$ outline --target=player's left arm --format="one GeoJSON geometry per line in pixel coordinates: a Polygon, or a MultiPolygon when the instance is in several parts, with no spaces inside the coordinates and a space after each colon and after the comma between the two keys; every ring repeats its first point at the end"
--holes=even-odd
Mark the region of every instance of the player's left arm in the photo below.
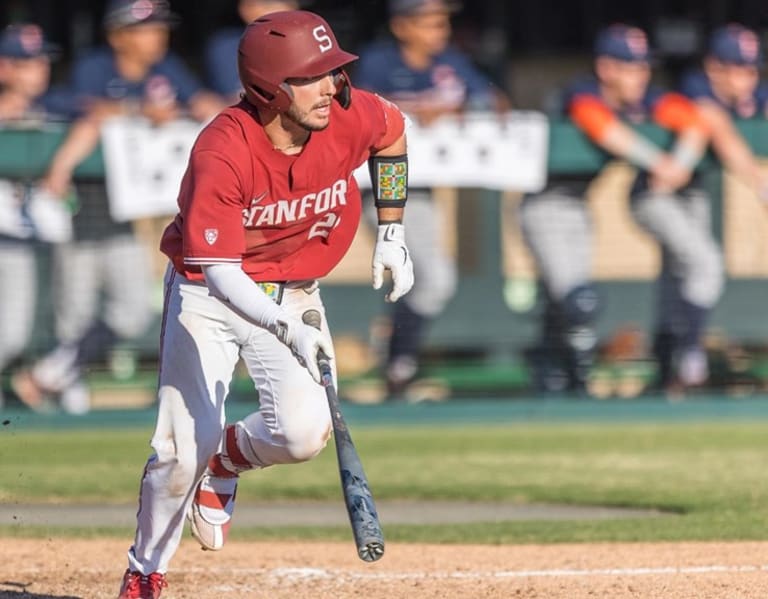
{"type": "Polygon", "coordinates": [[[405,241],[405,230],[403,224],[403,217],[408,191],[408,174],[407,141],[405,131],[405,119],[397,107],[384,100],[380,100],[384,110],[386,131],[376,146],[370,149],[369,168],[378,218],[377,239],[372,264],[373,288],[378,289],[382,288],[384,271],[389,269],[392,275],[393,287],[386,297],[387,302],[395,302],[411,289],[414,281],[413,266],[405,241]]]}
{"type": "Polygon", "coordinates": [[[669,171],[672,175],[668,183],[675,188],[687,182],[704,154],[709,142],[709,127],[694,103],[683,95],[676,93],[664,93],[654,105],[653,114],[654,121],[661,126],[676,133],[676,140],[669,154],[672,160],[669,171]]]}

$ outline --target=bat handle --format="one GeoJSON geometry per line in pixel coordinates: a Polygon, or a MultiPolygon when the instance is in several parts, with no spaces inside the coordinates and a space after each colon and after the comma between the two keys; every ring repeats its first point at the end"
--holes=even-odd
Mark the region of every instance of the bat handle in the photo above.
{"type": "Polygon", "coordinates": [[[322,380],[324,386],[332,385],[333,381],[332,371],[330,363],[330,358],[320,349],[317,356],[317,362],[320,372],[322,380]]]}
{"type": "MultiPolygon", "coordinates": [[[[331,386],[333,382],[332,370],[330,364],[330,358],[320,349],[317,355],[317,362],[320,372],[323,386],[331,386]]],[[[321,330],[322,317],[319,311],[314,309],[309,309],[302,314],[302,321],[309,326],[316,328],[317,330],[321,330]]]]}

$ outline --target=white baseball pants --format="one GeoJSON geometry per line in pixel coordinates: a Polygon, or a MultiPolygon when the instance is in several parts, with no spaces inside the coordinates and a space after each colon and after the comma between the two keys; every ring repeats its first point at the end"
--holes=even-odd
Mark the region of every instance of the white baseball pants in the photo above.
{"type": "MultiPolygon", "coordinates": [[[[332,431],[330,414],[324,389],[316,383],[284,344],[268,331],[245,320],[219,300],[209,295],[206,284],[192,282],[170,269],[166,277],[165,302],[161,338],[157,425],[151,442],[154,453],[147,462],[142,479],[135,541],[129,553],[129,568],[146,573],[165,572],[182,536],[186,513],[193,497],[194,489],[210,458],[220,450],[225,422],[225,402],[237,361],[242,357],[258,393],[260,409],[238,423],[248,434],[238,436],[239,450],[257,468],[309,460],[325,447],[332,431]]],[[[298,319],[307,309],[316,309],[322,316],[322,332],[331,340],[317,285],[290,285],[284,291],[281,306],[298,319]]]]}

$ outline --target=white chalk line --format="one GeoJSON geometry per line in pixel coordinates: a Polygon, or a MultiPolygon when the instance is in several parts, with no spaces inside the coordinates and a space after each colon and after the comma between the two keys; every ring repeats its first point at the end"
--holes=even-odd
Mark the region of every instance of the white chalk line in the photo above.
{"type": "Polygon", "coordinates": [[[296,581],[329,580],[338,581],[342,579],[361,581],[368,580],[458,580],[544,578],[606,576],[635,576],[729,573],[749,573],[768,572],[768,565],[708,565],[700,566],[582,569],[545,569],[494,571],[422,572],[367,572],[318,568],[188,568],[173,571],[190,574],[207,573],[215,573],[224,575],[261,576],[277,579],[296,581]]]}

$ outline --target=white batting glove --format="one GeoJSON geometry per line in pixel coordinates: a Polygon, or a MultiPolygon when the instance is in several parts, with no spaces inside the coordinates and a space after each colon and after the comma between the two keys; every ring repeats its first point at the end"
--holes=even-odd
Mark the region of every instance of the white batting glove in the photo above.
{"type": "Polygon", "coordinates": [[[413,285],[414,281],[413,264],[405,242],[404,225],[396,223],[379,224],[376,244],[374,250],[372,266],[373,282],[373,288],[378,290],[382,287],[384,270],[389,269],[392,275],[393,287],[384,299],[389,302],[395,302],[409,291],[413,285]]]}
{"type": "Polygon", "coordinates": [[[321,351],[332,360],[333,352],[331,345],[317,328],[308,325],[295,318],[286,318],[276,321],[274,333],[292,352],[301,365],[307,369],[312,377],[319,384],[323,384],[317,361],[318,352],[321,351]]]}

